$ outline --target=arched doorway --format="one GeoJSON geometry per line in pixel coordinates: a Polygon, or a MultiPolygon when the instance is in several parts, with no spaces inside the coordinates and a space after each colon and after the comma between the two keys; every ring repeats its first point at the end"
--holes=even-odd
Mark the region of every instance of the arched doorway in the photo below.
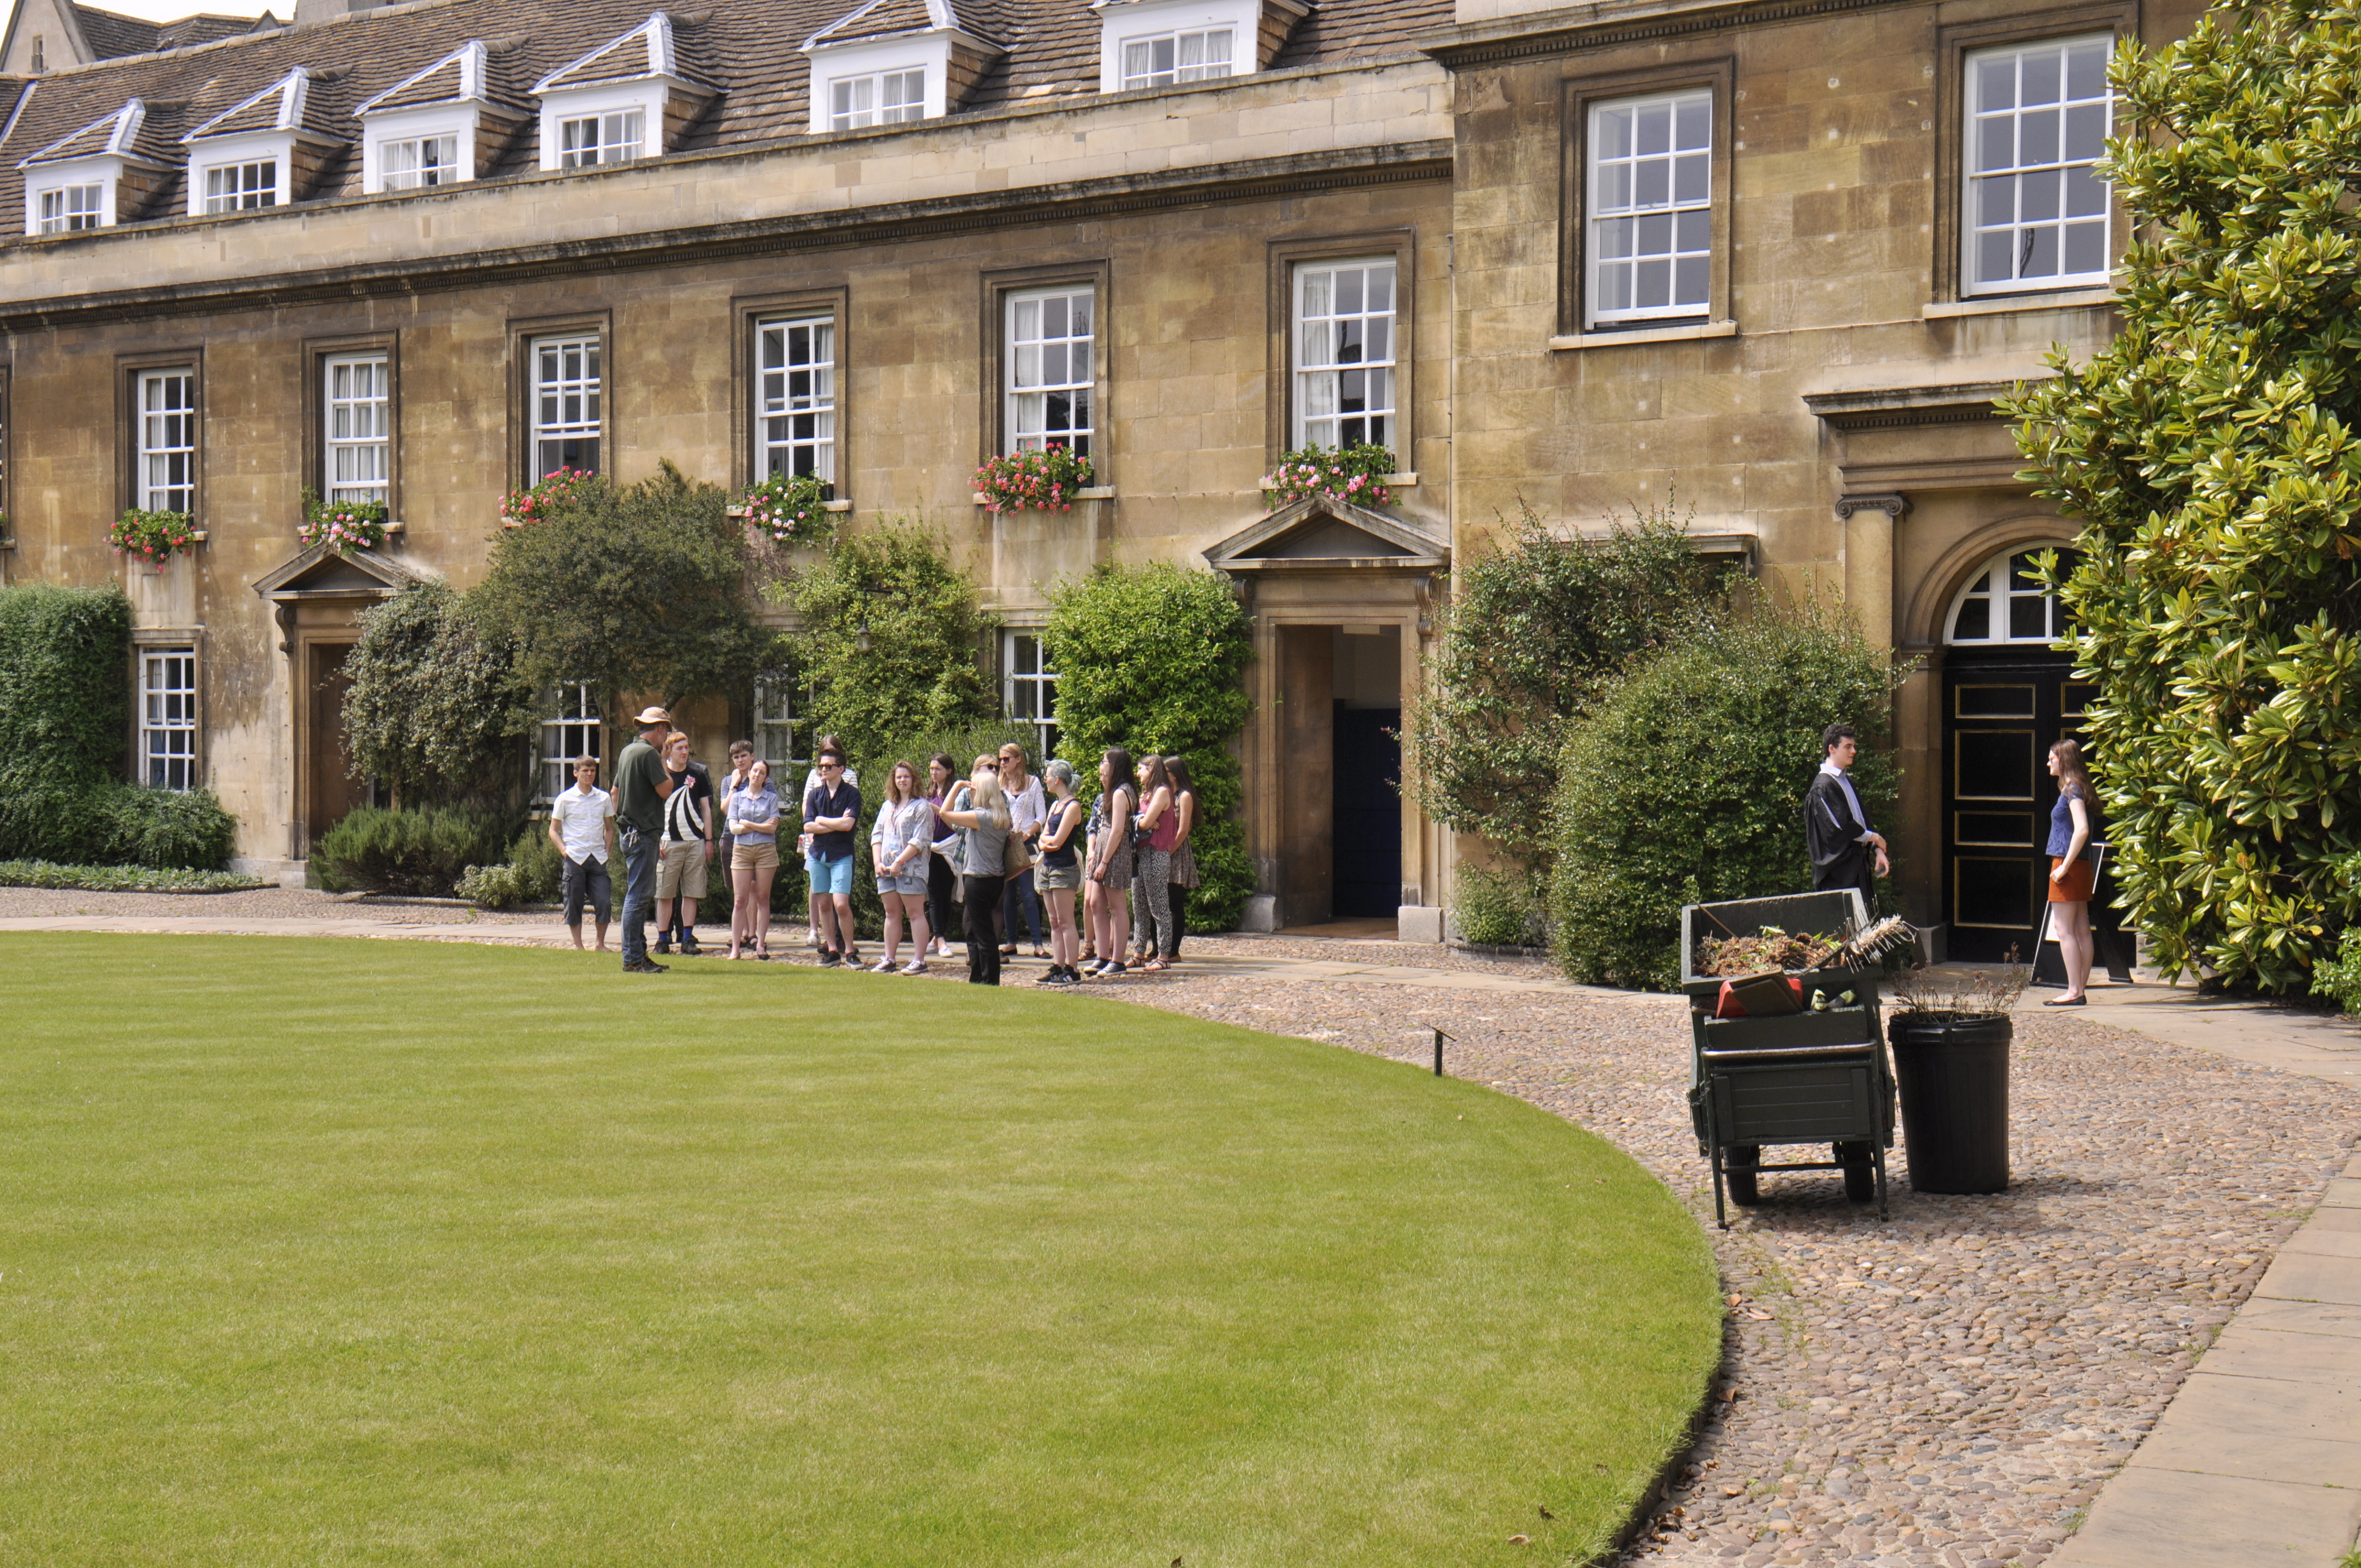
{"type": "Polygon", "coordinates": [[[2040,585],[2033,558],[2047,548],[2072,556],[2062,544],[2021,543],[1987,560],[1956,593],[1942,623],[1942,729],[1943,732],[1942,849],[1949,955],[1957,960],[1989,963],[2015,956],[2030,962],[2048,861],[2044,853],[2056,789],[2045,768],[2048,747],[2062,736],[2076,734],[2094,687],[2072,680],[2070,658],[2049,646],[2065,629],[2062,607],[2040,585]]]}

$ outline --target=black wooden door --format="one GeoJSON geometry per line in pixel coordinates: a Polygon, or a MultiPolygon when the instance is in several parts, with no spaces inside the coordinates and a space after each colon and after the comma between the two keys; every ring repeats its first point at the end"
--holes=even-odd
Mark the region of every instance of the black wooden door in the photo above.
{"type": "Polygon", "coordinates": [[[1400,708],[1349,708],[1339,700],[1334,709],[1334,911],[1337,916],[1395,916],[1400,905],[1400,750],[1393,733],[1400,725],[1400,708]]]}
{"type": "MultiPolygon", "coordinates": [[[[2013,948],[2017,959],[2029,963],[2049,863],[2045,851],[2058,789],[2047,770],[2048,750],[2062,736],[2076,735],[2093,688],[2072,679],[2070,661],[2045,647],[1950,650],[1943,672],[1944,760],[1942,845],[1949,956],[1960,961],[2003,961],[2013,948]]],[[[2106,888],[2092,912],[2098,921],[2106,888]]]]}

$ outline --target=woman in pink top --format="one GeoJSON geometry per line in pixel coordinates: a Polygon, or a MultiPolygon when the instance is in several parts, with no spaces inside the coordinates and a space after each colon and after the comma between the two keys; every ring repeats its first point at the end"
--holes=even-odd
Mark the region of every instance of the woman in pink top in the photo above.
{"type": "Polygon", "coordinates": [[[1172,851],[1179,834],[1179,817],[1173,806],[1173,793],[1163,758],[1150,753],[1140,762],[1137,770],[1142,805],[1137,822],[1148,836],[1138,850],[1137,872],[1132,886],[1134,936],[1146,970],[1156,973],[1168,968],[1178,939],[1170,911],[1169,888],[1172,851]]]}

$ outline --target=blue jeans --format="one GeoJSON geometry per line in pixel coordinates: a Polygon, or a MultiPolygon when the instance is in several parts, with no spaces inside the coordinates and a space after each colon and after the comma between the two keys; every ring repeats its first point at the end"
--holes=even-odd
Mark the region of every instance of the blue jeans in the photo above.
{"type": "Polygon", "coordinates": [[[625,966],[647,960],[646,924],[652,916],[659,848],[658,835],[627,825],[619,828],[619,845],[625,867],[625,889],[622,904],[620,940],[622,961],[625,966]]]}
{"type": "Polygon", "coordinates": [[[1041,909],[1031,870],[1008,881],[1004,897],[1004,909],[1001,926],[1006,944],[1015,945],[1017,928],[1016,916],[1020,906],[1026,915],[1032,945],[1037,948],[1042,945],[1042,928],[1041,909]]]}

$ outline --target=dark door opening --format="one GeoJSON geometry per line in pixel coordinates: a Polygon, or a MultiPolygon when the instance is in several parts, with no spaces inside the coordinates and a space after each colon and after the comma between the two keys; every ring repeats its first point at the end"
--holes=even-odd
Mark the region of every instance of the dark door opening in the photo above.
{"type": "MultiPolygon", "coordinates": [[[[2079,736],[2084,707],[2096,694],[2092,685],[2072,680],[2070,662],[2045,647],[1951,650],[1942,676],[1944,728],[1943,845],[1948,954],[1967,962],[2030,961],[2050,869],[2046,849],[2058,788],[2046,769],[2049,748],[2061,737],[2079,736]]],[[[2118,931],[2112,876],[2103,876],[2090,913],[2103,939],[2118,931]]]]}
{"type": "Polygon", "coordinates": [[[1401,855],[1400,749],[1394,733],[1400,725],[1400,636],[1397,627],[1340,630],[1334,639],[1333,867],[1334,911],[1336,917],[1396,917],[1400,905],[1401,855]]]}
{"type": "Polygon", "coordinates": [[[307,753],[306,850],[356,806],[368,802],[368,784],[349,776],[350,757],[342,718],[343,702],[351,684],[345,664],[352,645],[312,645],[309,650],[310,674],[306,719],[307,753]]]}

